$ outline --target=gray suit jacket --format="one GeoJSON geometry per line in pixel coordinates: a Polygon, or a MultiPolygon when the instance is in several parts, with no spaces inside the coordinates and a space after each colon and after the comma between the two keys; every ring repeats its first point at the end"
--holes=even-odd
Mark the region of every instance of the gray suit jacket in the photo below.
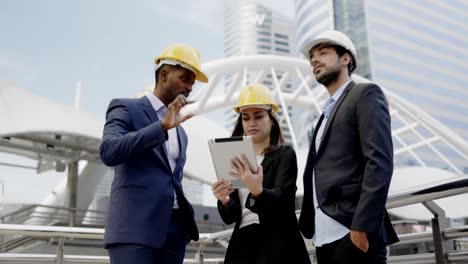
{"type": "Polygon", "coordinates": [[[356,84],[352,81],[346,88],[338,100],[325,125],[320,146],[316,153],[315,148],[315,130],[304,173],[304,200],[300,220],[301,231],[306,238],[312,238],[315,229],[313,201],[312,174],[315,174],[318,203],[323,212],[348,228],[366,232],[369,237],[371,247],[394,243],[398,239],[388,217],[385,206],[393,170],[393,149],[391,133],[391,123],[387,100],[380,87],[371,83],[356,84]]]}

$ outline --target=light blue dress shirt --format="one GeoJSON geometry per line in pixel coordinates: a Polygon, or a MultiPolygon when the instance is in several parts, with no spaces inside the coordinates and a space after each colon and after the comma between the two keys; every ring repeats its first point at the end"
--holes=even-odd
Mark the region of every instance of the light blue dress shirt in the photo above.
{"type": "MultiPolygon", "coordinates": [[[[315,175],[313,175],[313,201],[315,212],[315,232],[314,236],[312,240],[315,246],[318,247],[322,246],[340,239],[350,232],[348,228],[343,225],[327,215],[322,211],[318,205],[317,194],[315,183],[315,175]]],[[[316,129],[318,129],[315,140],[316,153],[318,153],[323,133],[325,127],[329,117],[335,105],[339,98],[342,94],[344,90],[351,81],[351,80],[342,85],[326,102],[324,107],[322,111],[324,116],[320,126],[316,129]]]]}

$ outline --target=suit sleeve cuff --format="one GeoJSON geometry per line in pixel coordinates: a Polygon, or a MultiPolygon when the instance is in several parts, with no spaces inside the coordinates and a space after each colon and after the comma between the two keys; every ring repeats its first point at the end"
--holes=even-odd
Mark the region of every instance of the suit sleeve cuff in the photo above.
{"type": "Polygon", "coordinates": [[[161,144],[168,140],[168,132],[163,129],[161,122],[156,122],[142,129],[144,132],[145,138],[145,142],[144,147],[147,148],[152,148],[157,145],[161,144]]]}

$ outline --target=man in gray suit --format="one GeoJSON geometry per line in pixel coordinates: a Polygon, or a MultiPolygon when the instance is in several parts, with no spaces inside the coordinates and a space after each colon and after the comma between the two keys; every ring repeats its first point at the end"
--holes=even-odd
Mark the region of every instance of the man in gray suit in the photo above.
{"type": "Polygon", "coordinates": [[[385,206],[393,170],[393,150],[391,132],[391,124],[387,100],[380,87],[371,83],[355,84],[350,76],[356,67],[358,60],[354,45],[346,35],[337,31],[326,31],[304,46],[303,53],[310,60],[316,80],[325,86],[330,96],[326,103],[313,135],[304,173],[304,200],[300,220],[301,231],[305,237],[313,239],[319,264],[352,263],[386,263],[386,246],[398,240],[386,211],[385,206]]]}

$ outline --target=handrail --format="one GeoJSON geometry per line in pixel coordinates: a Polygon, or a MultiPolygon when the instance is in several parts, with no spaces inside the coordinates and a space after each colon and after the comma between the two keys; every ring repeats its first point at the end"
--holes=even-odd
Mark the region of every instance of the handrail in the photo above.
{"type": "Polygon", "coordinates": [[[468,176],[461,176],[458,177],[436,182],[410,189],[411,190],[404,190],[399,193],[389,196],[387,200],[386,206],[388,209],[393,208],[429,201],[465,193],[468,193],[468,176]]]}
{"type": "MultiPolygon", "coordinates": [[[[459,229],[450,229],[450,219],[446,217],[446,213],[444,209],[440,207],[434,200],[461,194],[468,193],[468,176],[456,177],[405,190],[403,190],[399,193],[388,197],[386,205],[387,208],[394,208],[418,203],[422,203],[434,216],[431,220],[432,226],[432,232],[412,235],[407,235],[408,239],[405,239],[405,235],[399,236],[404,239],[401,243],[410,243],[410,241],[420,241],[429,240],[432,235],[434,250],[434,254],[430,255],[419,254],[406,256],[399,256],[392,259],[392,263],[398,263],[399,257],[402,257],[406,263],[428,263],[427,260],[431,260],[438,264],[446,263],[454,255],[451,255],[454,245],[450,240],[460,236],[467,237],[466,227],[459,229]],[[419,258],[424,258],[423,262],[419,262],[419,258]]],[[[468,259],[468,255],[462,254],[456,259],[468,259]]]]}
{"type": "MultiPolygon", "coordinates": [[[[104,228],[63,227],[51,226],[14,225],[8,224],[0,224],[0,234],[7,235],[20,235],[55,238],[60,237],[103,240],[104,236],[104,228]]],[[[204,233],[200,234],[200,239],[196,242],[191,242],[198,244],[212,244],[230,237],[233,229],[229,229],[213,233],[204,233]]],[[[424,233],[399,235],[400,241],[396,245],[408,244],[412,243],[427,242],[432,240],[432,232],[422,232],[424,233]]],[[[461,226],[463,227],[448,228],[443,231],[445,237],[448,239],[460,238],[468,236],[468,226],[461,226]]],[[[452,257],[465,257],[467,253],[459,254],[456,252],[451,252],[452,257]]],[[[428,255],[418,254],[422,256],[408,257],[414,260],[421,258],[426,259],[428,255]]],[[[393,256],[390,258],[398,262],[399,256],[393,256]]],[[[9,258],[6,256],[14,256],[12,255],[4,255],[2,254],[0,258],[1,259],[9,258]]],[[[64,256],[64,260],[72,258],[64,256]]],[[[198,263],[196,262],[186,262],[189,263],[198,263]]]]}
{"type": "Polygon", "coordinates": [[[99,239],[99,240],[104,238],[104,228],[94,228],[72,227],[50,226],[24,225],[10,224],[0,224],[0,234],[7,235],[22,235],[40,237],[52,237],[71,238],[94,239],[99,239]]]}
{"type": "MultiPolygon", "coordinates": [[[[26,225],[8,224],[0,224],[0,235],[18,235],[53,238],[69,238],[92,239],[103,240],[105,231],[104,228],[93,228],[71,227],[47,226],[26,225]]],[[[0,260],[17,261],[56,261],[59,257],[59,253],[55,254],[22,254],[0,253],[0,260]]],[[[60,256],[61,261],[72,262],[105,263],[109,263],[109,258],[105,256],[64,255],[60,256]]],[[[232,229],[231,229],[213,233],[204,233],[200,234],[200,238],[197,244],[210,244],[224,239],[230,236],[232,229]]],[[[222,258],[208,258],[203,260],[203,263],[222,263],[222,258]]],[[[199,263],[199,261],[195,259],[185,259],[183,263],[199,263]]]]}
{"type": "MultiPolygon", "coordinates": [[[[70,227],[54,226],[23,225],[13,224],[0,224],[0,235],[20,235],[42,237],[59,237],[70,238],[93,239],[103,239],[105,230],[104,228],[70,227]]],[[[213,233],[201,233],[199,236],[199,241],[195,243],[211,243],[230,237],[233,229],[229,229],[213,233]]]]}
{"type": "MultiPolygon", "coordinates": [[[[56,254],[27,254],[5,253],[0,253],[0,261],[21,261],[44,262],[52,262],[56,260],[56,254]]],[[[65,262],[93,263],[110,263],[110,260],[108,256],[96,256],[74,255],[64,255],[62,260],[65,262]]],[[[205,264],[219,264],[224,262],[224,258],[207,258],[202,262],[205,264]]],[[[200,262],[195,259],[184,259],[184,264],[197,264],[200,262]]]]}
{"type": "MultiPolygon", "coordinates": [[[[389,196],[387,203],[387,208],[393,208],[418,203],[423,203],[435,212],[440,212],[441,208],[438,208],[433,201],[437,199],[468,192],[468,176],[462,176],[402,191],[399,193],[389,196]]],[[[36,237],[59,238],[63,247],[63,238],[69,238],[92,239],[102,240],[104,237],[104,228],[63,227],[59,226],[44,226],[9,224],[0,224],[0,236],[9,235],[19,235],[36,237]]],[[[83,256],[63,255],[63,251],[58,250],[57,254],[20,254],[0,253],[0,260],[18,260],[22,258],[26,260],[43,259],[62,260],[72,262],[99,262],[108,263],[108,258],[100,256],[83,256]]],[[[220,263],[223,259],[204,259],[203,255],[206,245],[218,243],[225,247],[233,229],[230,229],[212,233],[204,233],[200,234],[200,240],[191,244],[199,246],[198,258],[192,259],[186,259],[183,263],[220,263]]],[[[389,263],[441,263],[437,261],[438,251],[434,253],[430,253],[396,256],[389,256],[389,263]]],[[[440,236],[439,240],[447,241],[458,238],[468,237],[468,226],[456,227],[442,226],[438,232],[440,236]]],[[[428,242],[434,239],[435,230],[432,232],[425,232],[413,234],[404,234],[399,236],[400,240],[396,245],[401,245],[415,243],[428,242]]],[[[458,250],[452,250],[449,248],[443,248],[445,258],[449,261],[468,260],[468,251],[458,250]]],[[[308,248],[310,254],[314,254],[315,248],[308,248]]]]}
{"type": "Polygon", "coordinates": [[[200,234],[198,243],[212,243],[229,238],[230,238],[231,235],[233,230],[232,228],[230,229],[229,229],[212,233],[204,233],[200,234]]]}
{"type": "Polygon", "coordinates": [[[70,214],[73,215],[74,225],[81,225],[93,227],[94,226],[104,226],[106,214],[104,211],[92,210],[54,206],[49,206],[37,204],[25,207],[13,212],[4,215],[0,217],[0,222],[10,224],[31,224],[37,221],[42,222],[43,219],[49,220],[51,224],[56,223],[64,223],[68,224],[70,220],[70,214]]]}
{"type": "Polygon", "coordinates": [[[19,209],[19,210],[14,211],[7,214],[3,215],[0,216],[0,219],[4,219],[10,217],[24,212],[29,211],[35,208],[38,205],[31,205],[24,207],[19,209]]]}
{"type": "MultiPolygon", "coordinates": [[[[412,244],[413,243],[428,242],[433,240],[432,232],[421,232],[419,233],[415,233],[405,234],[399,235],[399,237],[400,241],[394,245],[412,244]]],[[[468,225],[465,226],[448,228],[447,228],[442,231],[443,235],[445,239],[451,239],[468,237],[468,225]]]]}
{"type": "Polygon", "coordinates": [[[81,212],[87,213],[88,212],[96,213],[105,214],[105,211],[96,210],[92,210],[77,208],[64,207],[47,205],[35,204],[33,204],[25,207],[13,212],[3,215],[0,216],[0,218],[7,218],[26,211],[29,211],[38,207],[52,209],[61,210],[81,212]]]}
{"type": "MultiPolygon", "coordinates": [[[[44,262],[52,262],[57,260],[57,254],[30,254],[8,253],[0,253],[0,261],[21,261],[44,262]]],[[[67,262],[73,262],[96,263],[110,263],[109,256],[96,256],[74,255],[63,255],[62,261],[67,262]]]]}
{"type": "Polygon", "coordinates": [[[468,226],[463,226],[459,227],[453,227],[444,229],[443,233],[445,238],[450,239],[457,238],[466,237],[468,232],[468,226]]]}

